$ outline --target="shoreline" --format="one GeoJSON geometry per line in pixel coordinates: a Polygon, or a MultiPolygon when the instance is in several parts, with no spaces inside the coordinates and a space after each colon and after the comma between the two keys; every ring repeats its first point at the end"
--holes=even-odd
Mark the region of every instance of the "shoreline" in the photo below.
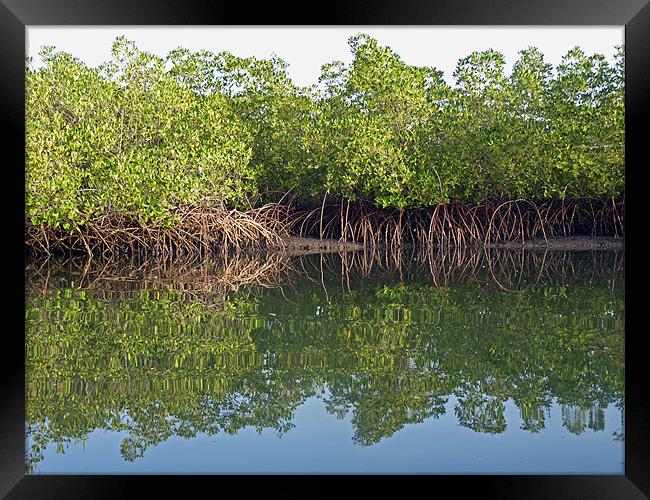
{"type": "MultiPolygon", "coordinates": [[[[559,236],[550,238],[546,240],[538,238],[524,241],[518,240],[500,243],[489,243],[485,245],[468,245],[467,248],[481,249],[485,248],[494,249],[514,249],[558,251],[607,250],[624,248],[624,237],[559,236]]],[[[284,237],[282,247],[268,248],[272,251],[288,253],[292,255],[302,255],[319,253],[346,252],[364,250],[364,244],[353,242],[345,242],[333,239],[323,239],[294,236],[284,237]]],[[[405,247],[418,247],[421,245],[405,245],[405,247]]]]}
{"type": "Polygon", "coordinates": [[[624,249],[624,237],[601,237],[579,236],[562,236],[550,238],[546,240],[537,238],[525,241],[513,241],[501,243],[492,243],[486,246],[496,249],[511,249],[552,250],[570,250],[574,251],[583,250],[620,249],[624,249]]]}
{"type": "MultiPolygon", "coordinates": [[[[487,249],[502,250],[563,251],[614,250],[625,249],[625,237],[581,236],[558,236],[547,238],[535,238],[523,241],[519,240],[486,243],[474,242],[458,247],[441,245],[434,245],[407,243],[399,245],[377,245],[375,241],[365,245],[361,242],[345,241],[329,238],[306,237],[294,235],[278,236],[274,242],[267,241],[265,245],[259,246],[250,242],[234,250],[235,252],[252,253],[286,254],[291,256],[362,251],[367,250],[374,252],[378,250],[396,252],[402,249],[439,250],[461,248],[465,250],[477,250],[482,251],[487,249]]],[[[47,253],[38,251],[34,253],[29,250],[38,250],[32,246],[26,245],[27,254],[38,255],[47,255],[47,253]]],[[[82,250],[76,252],[70,248],[72,254],[93,254],[82,250]]],[[[50,256],[62,255],[58,252],[52,252],[50,256]]]]}

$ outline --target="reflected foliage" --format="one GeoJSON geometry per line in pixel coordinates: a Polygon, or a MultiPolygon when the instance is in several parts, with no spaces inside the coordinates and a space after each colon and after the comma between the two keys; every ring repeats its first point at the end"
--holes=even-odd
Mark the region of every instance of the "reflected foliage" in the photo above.
{"type": "Polygon", "coordinates": [[[522,253],[525,264],[507,286],[490,278],[489,266],[480,263],[473,273],[459,274],[463,261],[450,265],[446,281],[423,270],[436,268],[426,257],[403,260],[403,267],[348,265],[352,254],[287,258],[292,279],[270,284],[207,288],[204,283],[220,283],[218,271],[232,268],[217,264],[207,273],[173,274],[174,265],[156,275],[123,264],[121,276],[98,276],[95,263],[82,276],[48,262],[47,280],[30,266],[26,299],[28,472],[35,470],[49,443],[57,443],[62,453],[67,443],[85,439],[95,428],[125,432],[120,453],[125,460],[134,460],[173,435],[188,438],[201,434],[236,434],[244,428],[271,429],[281,435],[292,429],[294,412],[306,399],[317,395],[334,416],[350,418],[356,444],[371,446],[407,426],[442,416],[450,396],[457,401],[454,411],[458,424],[478,432],[499,434],[510,425],[504,414],[504,403],[511,399],[519,409],[523,431],[535,433],[544,429],[552,402],[560,404],[565,428],[574,434],[604,429],[604,408],[613,403],[622,409],[624,401],[624,294],[621,256],[613,251],[543,255],[545,271],[533,264],[543,262],[540,254],[522,253]]]}

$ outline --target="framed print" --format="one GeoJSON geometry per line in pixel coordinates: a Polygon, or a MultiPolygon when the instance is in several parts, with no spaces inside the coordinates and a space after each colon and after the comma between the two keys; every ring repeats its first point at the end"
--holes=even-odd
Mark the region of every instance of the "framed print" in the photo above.
{"type": "Polygon", "coordinates": [[[495,497],[643,498],[649,496],[646,381],[640,322],[640,233],[642,225],[642,147],[648,118],[650,5],[638,0],[607,4],[502,1],[490,6],[480,2],[323,6],[288,24],[281,12],[195,2],[57,2],[1,0],[6,172],[11,172],[9,210],[7,244],[24,265],[7,265],[9,274],[24,285],[24,296],[10,292],[7,307],[19,326],[6,329],[10,352],[4,365],[3,492],[9,498],[127,496],[138,483],[167,487],[169,480],[210,481],[232,475],[296,476],[427,475],[460,491],[476,489],[495,497]]]}

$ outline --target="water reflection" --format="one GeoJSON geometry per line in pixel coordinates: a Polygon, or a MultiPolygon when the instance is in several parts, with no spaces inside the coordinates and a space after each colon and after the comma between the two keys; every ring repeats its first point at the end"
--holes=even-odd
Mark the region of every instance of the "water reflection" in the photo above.
{"type": "MultiPolygon", "coordinates": [[[[351,420],[354,443],[368,448],[407,426],[443,416],[449,399],[453,399],[457,425],[494,436],[509,428],[503,407],[510,399],[518,407],[522,431],[534,435],[546,427],[552,405],[560,405],[563,427],[574,435],[605,429],[605,408],[614,404],[623,415],[624,329],[623,253],[615,251],[553,252],[493,251],[455,254],[416,252],[368,255],[362,252],[303,256],[277,255],[269,256],[241,255],[205,262],[34,261],[26,269],[27,403],[28,471],[34,471],[53,442],[63,451],[70,442],[85,439],[95,428],[122,432],[121,457],[132,462],[172,436],[193,437],[200,433],[237,435],[243,428],[272,429],[281,435],[292,429],[295,411],[309,398],[320,397],[328,413],[351,420]]],[[[623,439],[622,432],[607,439],[623,439]]]]}

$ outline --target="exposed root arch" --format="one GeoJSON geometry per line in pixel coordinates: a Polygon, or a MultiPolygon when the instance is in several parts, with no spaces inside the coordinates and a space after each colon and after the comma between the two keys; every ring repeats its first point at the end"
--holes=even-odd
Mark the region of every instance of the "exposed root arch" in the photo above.
{"type": "Polygon", "coordinates": [[[469,205],[458,203],[442,204],[423,209],[379,209],[365,202],[345,202],[326,208],[324,204],[313,210],[293,213],[301,236],[338,239],[360,243],[366,246],[378,246],[396,248],[406,245],[418,245],[442,247],[460,247],[536,239],[547,241],[550,237],[583,235],[590,236],[624,236],[624,200],[595,200],[587,199],[535,201],[522,199],[510,200],[488,200],[478,205],[469,205]],[[316,212],[319,217],[311,222],[316,212]],[[313,231],[317,224],[318,232],[313,231]]]}
{"type": "Polygon", "coordinates": [[[378,208],[368,203],[343,200],[333,205],[325,205],[325,198],[317,205],[295,210],[291,205],[269,204],[248,211],[206,206],[179,208],[173,214],[177,222],[167,226],[139,221],[120,214],[107,215],[94,219],[72,231],[54,230],[26,223],[26,245],[33,253],[83,253],[93,255],[153,255],[159,257],[193,255],[201,256],[215,253],[269,248],[282,249],[289,235],[358,243],[368,247],[385,247],[396,249],[406,245],[451,248],[540,239],[561,236],[624,236],[624,199],[593,200],[589,199],[551,200],[538,203],[528,200],[488,200],[478,205],[452,203],[421,209],[378,208]]]}

